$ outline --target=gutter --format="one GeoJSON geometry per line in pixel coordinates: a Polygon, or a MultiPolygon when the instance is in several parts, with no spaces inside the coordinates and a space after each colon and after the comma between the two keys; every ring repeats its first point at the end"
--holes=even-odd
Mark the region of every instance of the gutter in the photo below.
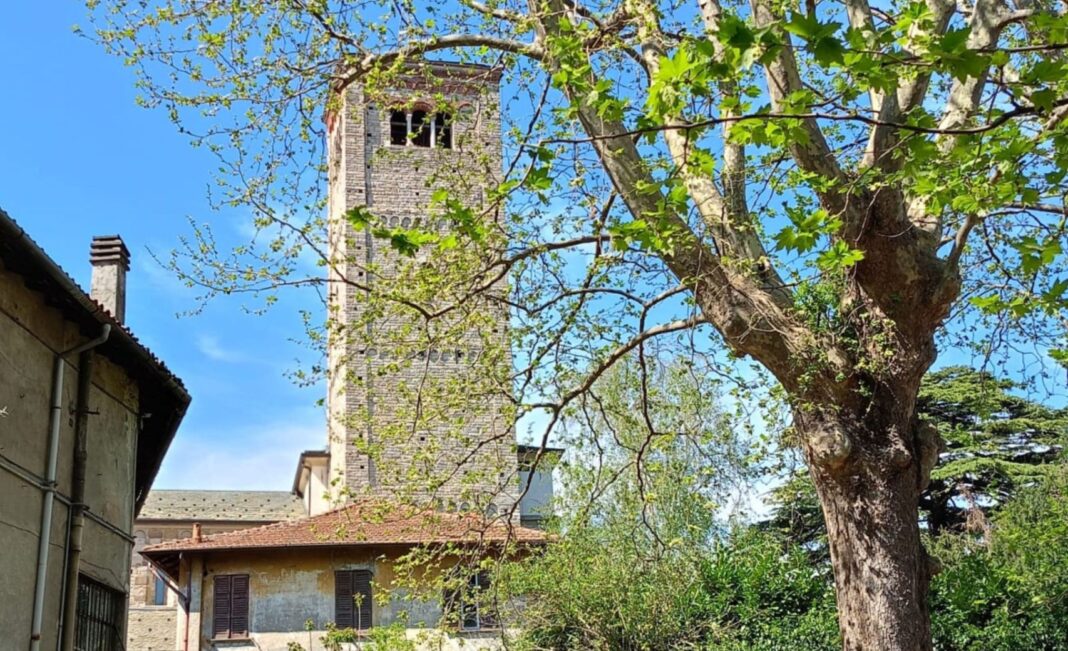
{"type": "Polygon", "coordinates": [[[77,389],[72,477],[70,517],[66,545],[68,558],[65,567],[65,578],[62,595],[60,641],[60,651],[74,651],[75,623],[78,594],[78,582],[84,525],[87,506],[84,502],[86,481],[89,404],[94,354],[88,350],[79,354],[79,375],[77,389]]]}
{"type": "Polygon", "coordinates": [[[58,306],[69,317],[73,311],[78,317],[70,319],[83,328],[109,326],[112,330],[108,348],[119,350],[109,351],[106,357],[123,360],[118,363],[131,371],[138,370],[131,375],[140,383],[153,382],[174,406],[167,410],[171,418],[159,425],[161,439],[153,442],[155,449],[149,452],[154,458],[145,475],[137,477],[137,488],[143,488],[143,493],[135,493],[135,513],[139,511],[156,476],[162,459],[190,403],[190,396],[176,376],[168,369],[111,315],[87,294],[62,268],[58,266],[6,212],[0,209],[0,256],[4,257],[5,266],[15,273],[36,279],[45,279],[53,284],[69,298],[58,306]],[[11,266],[6,258],[9,254],[18,264],[11,266]],[[134,364],[130,364],[126,359],[132,359],[134,364]]]}
{"type": "MultiPolygon", "coordinates": [[[[64,358],[68,355],[87,352],[108,340],[111,330],[111,324],[103,324],[100,336],[81,345],[56,355],[54,359],[51,393],[52,398],[49,419],[48,456],[46,469],[40,531],[30,641],[30,651],[40,651],[45,593],[54,501],[56,496],[59,443],[63,404],[63,388],[66,363],[64,358]]],[[[86,375],[83,369],[78,369],[82,376],[86,375]]],[[[79,387],[80,392],[82,383],[80,378],[79,387]]]]}

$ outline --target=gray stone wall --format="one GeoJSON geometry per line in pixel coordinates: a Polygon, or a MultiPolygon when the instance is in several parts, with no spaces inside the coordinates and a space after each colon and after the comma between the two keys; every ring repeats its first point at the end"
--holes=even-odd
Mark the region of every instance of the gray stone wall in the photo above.
{"type": "Polygon", "coordinates": [[[449,227],[430,207],[432,193],[440,186],[475,210],[486,205],[487,187],[496,182],[501,168],[499,98],[496,74],[485,69],[457,68],[429,80],[415,75],[387,93],[387,98],[368,99],[362,87],[349,88],[336,115],[329,141],[331,259],[336,263],[330,290],[331,315],[342,327],[334,329],[329,353],[331,374],[329,390],[331,477],[355,496],[394,494],[403,487],[420,486],[413,497],[430,499],[447,509],[483,508],[490,503],[500,512],[514,503],[516,480],[514,441],[503,395],[474,397],[459,409],[463,422],[415,427],[417,409],[428,407],[419,391],[428,385],[447,386],[451,380],[462,380],[488,347],[503,355],[501,366],[510,366],[507,350],[507,312],[489,304],[467,308],[486,312],[485,327],[454,332],[441,346],[411,347],[421,333],[404,334],[418,324],[387,309],[368,319],[369,303],[362,287],[396,277],[400,265],[420,264],[421,251],[414,259],[399,257],[384,241],[352,228],[343,218],[346,210],[363,205],[388,228],[420,228],[442,232],[449,227]],[[432,114],[438,105],[451,107],[454,146],[449,149],[390,144],[390,110],[395,107],[420,108],[432,114]],[[360,443],[381,448],[373,460],[361,452],[360,443]],[[356,323],[365,324],[371,332],[353,332],[356,323]]]}
{"type": "Polygon", "coordinates": [[[132,651],[173,651],[177,648],[176,635],[176,628],[177,612],[175,607],[165,606],[131,606],[128,613],[127,630],[127,641],[126,648],[132,651]]]}

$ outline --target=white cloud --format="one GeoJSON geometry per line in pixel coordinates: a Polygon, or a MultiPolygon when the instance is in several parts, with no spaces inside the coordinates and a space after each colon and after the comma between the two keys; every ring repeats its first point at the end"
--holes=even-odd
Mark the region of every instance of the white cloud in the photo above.
{"type": "Polygon", "coordinates": [[[224,346],[216,336],[207,334],[200,334],[197,339],[197,349],[206,357],[214,361],[230,363],[245,363],[255,361],[255,359],[238,351],[228,347],[224,346]]]}
{"type": "Polygon", "coordinates": [[[319,410],[304,410],[285,422],[271,421],[250,424],[228,431],[182,427],[174,439],[153,488],[171,489],[290,490],[300,451],[311,449],[323,449],[327,439],[324,418],[319,410]]]}

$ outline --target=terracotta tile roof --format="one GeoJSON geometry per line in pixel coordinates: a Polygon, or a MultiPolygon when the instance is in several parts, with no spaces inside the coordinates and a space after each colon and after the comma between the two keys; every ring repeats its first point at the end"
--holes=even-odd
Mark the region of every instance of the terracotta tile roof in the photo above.
{"type": "Polygon", "coordinates": [[[138,520],[174,520],[207,522],[214,521],[241,522],[258,522],[263,523],[297,519],[305,516],[304,505],[298,496],[288,491],[176,490],[151,490],[139,515],[138,520]]]}
{"type": "Polygon", "coordinates": [[[144,548],[141,553],[152,561],[161,560],[175,552],[225,550],[351,546],[415,545],[441,543],[517,542],[523,544],[535,544],[547,541],[546,534],[539,530],[513,525],[498,519],[489,520],[477,514],[446,513],[406,506],[396,506],[377,501],[367,501],[353,504],[316,516],[236,531],[203,536],[199,541],[189,538],[164,542],[144,548]]]}

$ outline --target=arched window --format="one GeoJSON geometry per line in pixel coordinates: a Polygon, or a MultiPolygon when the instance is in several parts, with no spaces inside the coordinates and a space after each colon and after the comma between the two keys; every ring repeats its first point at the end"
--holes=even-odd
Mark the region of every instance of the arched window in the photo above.
{"type": "Polygon", "coordinates": [[[390,141],[392,145],[398,145],[402,146],[407,144],[407,139],[409,127],[407,114],[402,110],[392,110],[390,117],[390,141]]]}
{"type": "Polygon", "coordinates": [[[409,112],[396,109],[390,112],[390,144],[397,146],[435,147],[449,149],[453,147],[452,118],[448,113],[431,113],[425,110],[416,110],[409,112]]]}
{"type": "Polygon", "coordinates": [[[445,113],[436,113],[434,123],[434,134],[435,146],[442,148],[448,149],[452,148],[452,117],[445,113]]]}
{"type": "Polygon", "coordinates": [[[411,113],[411,142],[413,146],[422,147],[431,147],[431,133],[432,127],[428,119],[427,111],[417,110],[411,113]]]}

